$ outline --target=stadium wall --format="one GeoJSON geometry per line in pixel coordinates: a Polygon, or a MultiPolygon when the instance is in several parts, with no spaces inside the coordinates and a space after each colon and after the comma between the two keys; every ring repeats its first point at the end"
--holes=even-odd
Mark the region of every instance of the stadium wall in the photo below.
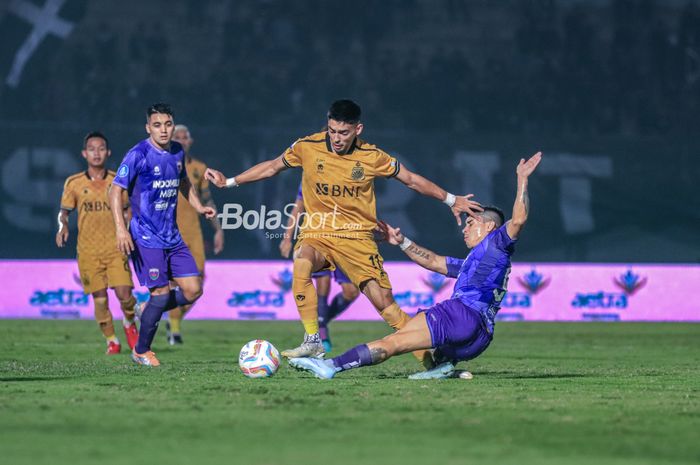
{"type": "MultiPolygon", "coordinates": [[[[688,290],[693,289],[700,280],[700,265],[518,263],[513,265],[507,293],[498,316],[500,320],[523,321],[669,321],[700,322],[700,305],[696,299],[688,298],[688,290]]],[[[287,261],[218,261],[207,264],[204,294],[187,318],[196,319],[257,320],[295,320],[299,318],[291,294],[291,263],[287,261]]],[[[82,292],[76,262],[69,260],[0,260],[0,280],[4,283],[0,305],[0,318],[63,319],[93,319],[91,299],[82,292]]],[[[407,263],[389,262],[384,265],[392,280],[396,300],[407,312],[412,313],[450,297],[454,280],[407,263]]],[[[367,300],[362,296],[338,319],[343,320],[380,320],[367,300]]],[[[139,286],[136,293],[140,302],[148,300],[148,291],[139,286]]],[[[119,305],[111,294],[110,307],[117,318],[119,305]]],[[[340,290],[334,282],[331,295],[340,290]]]]}

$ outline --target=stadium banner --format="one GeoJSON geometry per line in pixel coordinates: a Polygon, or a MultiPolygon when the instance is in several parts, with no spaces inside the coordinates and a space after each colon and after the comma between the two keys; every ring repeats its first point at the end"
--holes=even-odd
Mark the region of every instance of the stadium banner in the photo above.
{"type": "MultiPolygon", "coordinates": [[[[508,290],[498,316],[499,320],[532,321],[673,321],[700,322],[700,301],[688,297],[688,292],[700,282],[700,265],[558,264],[536,263],[518,263],[513,265],[509,278],[508,290]]],[[[213,261],[207,263],[204,294],[187,317],[193,319],[294,320],[299,318],[291,293],[292,269],[290,261],[213,261]]],[[[65,319],[93,319],[92,299],[82,292],[76,261],[69,260],[1,260],[0,265],[0,278],[4,284],[0,308],[0,318],[65,319]]],[[[391,279],[396,300],[405,311],[413,313],[450,297],[455,281],[407,262],[386,262],[385,268],[391,279]]],[[[379,316],[363,295],[338,320],[380,320],[379,316]]],[[[121,317],[118,302],[110,291],[110,306],[116,319],[121,317]]],[[[138,301],[145,302],[148,298],[148,290],[139,286],[135,290],[138,301]]],[[[330,297],[340,290],[339,286],[333,282],[330,297]]]]}

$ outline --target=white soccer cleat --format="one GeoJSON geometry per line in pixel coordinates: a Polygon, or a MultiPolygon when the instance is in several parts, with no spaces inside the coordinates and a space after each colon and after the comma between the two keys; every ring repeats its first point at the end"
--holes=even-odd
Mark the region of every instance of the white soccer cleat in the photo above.
{"type": "Polygon", "coordinates": [[[324,360],[316,358],[289,358],[289,365],[295,369],[309,372],[319,379],[330,379],[334,377],[336,373],[336,369],[335,368],[330,360],[324,360]]]}
{"type": "Polygon", "coordinates": [[[435,379],[444,379],[451,378],[454,373],[454,365],[450,362],[445,362],[429,370],[412,374],[413,375],[408,376],[408,379],[418,380],[435,379]]]}
{"type": "Polygon", "coordinates": [[[306,334],[303,342],[299,347],[292,349],[288,349],[281,352],[281,355],[287,358],[298,358],[309,357],[322,359],[325,354],[325,350],[318,334],[310,335],[306,334]]]}

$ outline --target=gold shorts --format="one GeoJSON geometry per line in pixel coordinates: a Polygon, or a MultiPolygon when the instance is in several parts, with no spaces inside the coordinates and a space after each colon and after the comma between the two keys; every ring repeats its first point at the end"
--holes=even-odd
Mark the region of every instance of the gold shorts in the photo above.
{"type": "Polygon", "coordinates": [[[126,286],[133,287],[131,269],[129,265],[128,257],[119,253],[112,253],[102,256],[94,255],[78,254],[78,266],[83,289],[86,294],[90,294],[101,289],[112,288],[119,286],[126,286]]]}
{"type": "Polygon", "coordinates": [[[302,237],[295,246],[295,251],[302,246],[307,246],[311,247],[323,255],[330,264],[326,269],[334,270],[337,266],[345,273],[352,283],[359,287],[370,280],[375,280],[382,288],[391,289],[392,287],[387,274],[383,268],[383,259],[379,253],[376,242],[371,239],[328,237],[317,237],[302,237]]]}

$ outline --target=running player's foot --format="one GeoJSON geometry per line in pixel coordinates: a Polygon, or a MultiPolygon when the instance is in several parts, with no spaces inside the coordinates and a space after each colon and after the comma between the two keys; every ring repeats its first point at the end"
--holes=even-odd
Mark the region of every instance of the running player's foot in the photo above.
{"type": "Polygon", "coordinates": [[[289,349],[281,352],[281,355],[287,358],[299,358],[304,357],[323,358],[325,354],[324,347],[318,334],[310,335],[306,334],[303,343],[298,347],[293,349],[289,349]]]}
{"type": "Polygon", "coordinates": [[[140,365],[156,367],[160,366],[160,362],[156,357],[154,352],[148,351],[142,354],[136,353],[135,349],[131,352],[131,357],[134,362],[140,365]]]}
{"type": "Polygon", "coordinates": [[[171,345],[179,345],[183,344],[183,340],[181,334],[177,333],[170,333],[168,337],[168,344],[171,345]]]}
{"type": "Polygon", "coordinates": [[[330,353],[332,349],[332,344],[330,340],[331,339],[327,339],[322,341],[323,346],[325,354],[326,353],[330,353]]]}
{"type": "Polygon", "coordinates": [[[108,355],[115,355],[120,353],[121,349],[121,344],[117,341],[108,341],[108,343],[106,353],[108,355]]]}
{"type": "Polygon", "coordinates": [[[135,322],[132,322],[130,326],[124,327],[124,331],[126,335],[126,338],[129,348],[132,349],[134,348],[138,340],[139,334],[135,322]]]}
{"type": "Polygon", "coordinates": [[[289,365],[298,370],[308,371],[316,377],[320,379],[330,379],[335,376],[336,370],[331,360],[324,360],[317,358],[289,358],[289,365]]]}
{"type": "Polygon", "coordinates": [[[439,365],[432,369],[421,372],[416,373],[407,377],[410,379],[418,380],[431,379],[442,379],[451,378],[454,372],[454,365],[450,362],[446,362],[439,365]]]}

